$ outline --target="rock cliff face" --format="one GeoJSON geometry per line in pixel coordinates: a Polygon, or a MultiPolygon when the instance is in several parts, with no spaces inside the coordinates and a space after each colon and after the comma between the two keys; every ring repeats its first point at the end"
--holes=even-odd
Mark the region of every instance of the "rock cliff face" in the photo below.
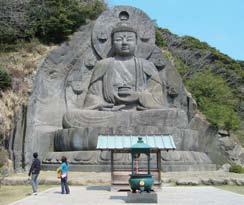
{"type": "MultiPolygon", "coordinates": [[[[62,117],[66,111],[65,98],[65,93],[67,77],[72,70],[78,73],[84,68],[84,64],[90,64],[89,57],[93,57],[97,55],[92,49],[91,40],[92,30],[95,25],[92,21],[89,25],[83,26],[71,37],[70,41],[65,42],[59,47],[51,52],[45,60],[39,65],[34,85],[27,109],[27,114],[19,117],[27,119],[19,119],[16,123],[16,128],[11,142],[12,146],[12,151],[15,156],[23,156],[15,159],[15,164],[18,168],[23,167],[28,168],[30,162],[34,151],[38,151],[42,159],[50,162],[60,158],[60,153],[54,151],[54,138],[53,133],[62,128],[62,117]],[[22,124],[20,122],[25,122],[26,126],[22,124]],[[49,158],[45,154],[50,153],[49,158]],[[89,62],[85,61],[86,57],[89,62]]],[[[217,129],[211,126],[201,115],[196,113],[196,109],[194,101],[190,94],[186,90],[181,79],[174,66],[163,53],[161,57],[163,61],[164,68],[159,76],[166,81],[165,87],[169,103],[173,109],[175,108],[182,111],[172,111],[173,115],[167,115],[164,120],[165,126],[159,131],[171,133],[176,141],[178,150],[184,151],[184,155],[180,152],[171,157],[165,157],[161,160],[169,161],[173,163],[178,160],[179,165],[180,163],[187,160],[194,164],[203,162],[221,164],[225,163],[229,156],[224,155],[221,142],[217,133],[217,129]],[[168,124],[167,120],[171,120],[168,124]]],[[[181,58],[187,65],[192,66],[185,75],[190,76],[198,69],[202,69],[207,65],[212,65],[216,60],[216,56],[209,51],[198,48],[190,49],[182,39],[166,31],[161,30],[161,34],[165,40],[167,48],[177,57],[181,58]]],[[[75,153],[82,158],[77,161],[71,152],[64,153],[77,163],[85,164],[92,152],[83,152],[75,153]]],[[[232,73],[234,77],[230,78],[231,72],[227,71],[222,74],[231,79],[229,83],[239,89],[241,83],[241,79],[236,73],[232,73]]],[[[105,156],[104,161],[110,160],[105,156]]],[[[77,78],[85,76],[76,75],[77,78]]],[[[93,161],[97,164],[97,158],[93,161]]]]}

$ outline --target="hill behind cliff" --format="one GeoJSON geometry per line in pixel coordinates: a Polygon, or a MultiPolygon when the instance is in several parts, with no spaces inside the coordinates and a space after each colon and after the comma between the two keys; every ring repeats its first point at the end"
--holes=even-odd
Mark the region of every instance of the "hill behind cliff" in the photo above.
{"type": "Polygon", "coordinates": [[[157,33],[157,43],[163,50],[168,58],[173,61],[178,71],[181,75],[188,89],[193,95],[197,102],[199,110],[205,114],[208,120],[213,124],[228,131],[232,130],[232,132],[236,135],[243,145],[244,143],[244,83],[244,61],[237,61],[222,53],[215,48],[208,45],[208,44],[190,36],[177,36],[166,29],[158,28],[157,33]]]}

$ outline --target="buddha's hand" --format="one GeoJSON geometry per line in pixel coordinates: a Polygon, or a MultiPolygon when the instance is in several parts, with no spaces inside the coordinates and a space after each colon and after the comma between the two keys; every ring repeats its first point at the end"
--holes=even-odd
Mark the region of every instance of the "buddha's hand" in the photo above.
{"type": "Polygon", "coordinates": [[[126,107],[127,106],[123,104],[121,105],[111,107],[113,108],[104,107],[99,110],[103,111],[118,111],[126,107]]]}
{"type": "Polygon", "coordinates": [[[94,106],[87,107],[87,109],[94,110],[102,110],[108,108],[109,109],[113,108],[114,104],[110,103],[99,103],[101,104],[92,105],[94,106]]]}
{"type": "Polygon", "coordinates": [[[139,102],[142,108],[143,107],[149,109],[161,109],[163,105],[163,104],[160,98],[155,97],[154,95],[146,90],[145,91],[140,93],[139,98],[139,102]]]}
{"type": "Polygon", "coordinates": [[[124,91],[123,95],[116,95],[114,96],[117,102],[126,103],[131,102],[135,102],[139,100],[139,96],[140,96],[139,92],[130,91],[126,93],[124,91]]]}
{"type": "Polygon", "coordinates": [[[77,95],[79,95],[83,93],[83,90],[81,81],[72,81],[71,85],[73,92],[77,95]]]}

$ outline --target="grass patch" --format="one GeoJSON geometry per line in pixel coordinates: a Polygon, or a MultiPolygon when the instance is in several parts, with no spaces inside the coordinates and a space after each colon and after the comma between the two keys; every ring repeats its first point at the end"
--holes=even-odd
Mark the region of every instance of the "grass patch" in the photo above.
{"type": "MultiPolygon", "coordinates": [[[[17,185],[15,186],[1,186],[0,191],[0,205],[6,205],[15,201],[19,200],[28,196],[32,194],[32,190],[31,185],[17,185]]],[[[48,189],[54,187],[54,185],[41,185],[38,187],[39,191],[43,191],[48,189]]]]}
{"type": "Polygon", "coordinates": [[[243,186],[231,185],[224,185],[220,186],[214,186],[217,188],[224,190],[229,191],[240,194],[244,195],[244,187],[243,186]]]}
{"type": "Polygon", "coordinates": [[[244,173],[244,167],[242,167],[242,166],[237,164],[233,164],[230,168],[230,172],[239,173],[239,174],[244,173]]]}

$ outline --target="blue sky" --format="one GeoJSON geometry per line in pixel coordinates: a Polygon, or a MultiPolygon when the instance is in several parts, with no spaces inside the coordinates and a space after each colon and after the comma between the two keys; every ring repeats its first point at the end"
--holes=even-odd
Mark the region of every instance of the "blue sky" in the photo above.
{"type": "Polygon", "coordinates": [[[189,35],[198,38],[199,40],[207,42],[209,45],[214,47],[233,58],[239,60],[244,60],[244,0],[107,0],[108,6],[123,5],[130,5],[144,10],[152,19],[156,20],[157,24],[161,27],[169,29],[172,32],[181,36],[184,35],[189,35]]]}

